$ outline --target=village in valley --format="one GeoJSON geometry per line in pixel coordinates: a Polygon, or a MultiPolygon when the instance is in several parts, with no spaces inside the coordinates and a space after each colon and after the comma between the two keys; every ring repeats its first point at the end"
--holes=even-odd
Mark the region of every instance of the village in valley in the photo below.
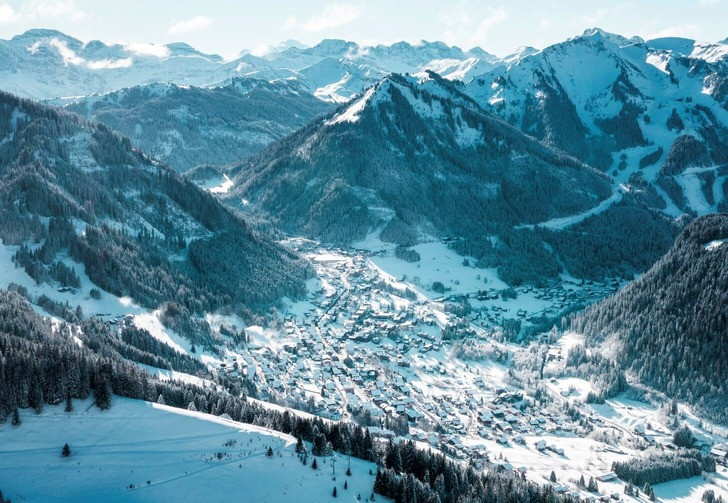
{"type": "MultiPolygon", "coordinates": [[[[231,346],[217,363],[220,372],[253,384],[260,399],[336,420],[351,420],[368,427],[371,434],[382,442],[408,439],[478,466],[513,470],[534,481],[553,484],[555,490],[588,501],[623,497],[624,483],[611,471],[613,461],[625,461],[648,448],[675,449],[664,407],[620,395],[601,404],[585,403],[593,383],[569,375],[563,364],[570,348],[581,342],[576,334],[555,330],[539,335],[528,327],[557,320],[573,306],[589,304],[615,291],[623,284],[616,280],[599,283],[564,278],[557,284],[539,289],[530,286],[511,288],[499,281],[494,271],[476,269],[441,244],[421,247],[422,268],[394,257],[385,249],[355,251],[327,248],[301,238],[287,243],[312,261],[318,277],[310,281],[308,299],[288,303],[271,325],[245,327],[246,343],[240,347],[231,346]],[[526,377],[519,369],[532,367],[537,359],[544,359],[540,377],[526,377]],[[436,255],[438,267],[425,267],[430,251],[436,255]]],[[[728,431],[700,420],[681,407],[680,415],[696,432],[698,447],[726,461],[728,431]]],[[[725,467],[719,469],[719,481],[702,481],[706,488],[726,484],[725,467]]]]}

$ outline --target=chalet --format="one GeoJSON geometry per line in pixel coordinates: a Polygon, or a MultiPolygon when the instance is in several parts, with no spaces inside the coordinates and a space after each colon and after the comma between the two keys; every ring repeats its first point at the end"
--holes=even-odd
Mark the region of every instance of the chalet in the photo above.
{"type": "Polygon", "coordinates": [[[618,479],[618,476],[613,472],[608,472],[601,475],[597,476],[597,480],[601,482],[608,482],[613,481],[618,479]]]}
{"type": "Polygon", "coordinates": [[[393,431],[374,426],[369,426],[368,430],[371,436],[376,438],[393,439],[395,438],[395,434],[393,431]]]}
{"type": "Polygon", "coordinates": [[[553,487],[554,491],[558,494],[563,494],[568,493],[569,489],[567,486],[560,484],[554,484],[553,487]]]}
{"type": "Polygon", "coordinates": [[[553,452],[561,456],[565,455],[564,454],[564,449],[553,444],[548,446],[548,449],[553,452]]]}
{"type": "Polygon", "coordinates": [[[418,420],[423,417],[423,414],[416,410],[412,408],[407,408],[406,410],[406,414],[409,420],[410,421],[414,422],[418,420]]]}
{"type": "Polygon", "coordinates": [[[481,411],[479,415],[479,418],[482,423],[486,425],[491,425],[493,421],[493,416],[491,412],[486,410],[485,411],[481,411]]]}
{"type": "Polygon", "coordinates": [[[715,457],[717,462],[725,466],[728,466],[728,444],[715,444],[712,448],[710,452],[715,457]]]}

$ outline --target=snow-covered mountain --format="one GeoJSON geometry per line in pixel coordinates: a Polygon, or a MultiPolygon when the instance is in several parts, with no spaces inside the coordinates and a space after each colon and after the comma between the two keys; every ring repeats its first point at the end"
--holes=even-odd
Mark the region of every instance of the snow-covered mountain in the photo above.
{"type": "Polygon", "coordinates": [[[728,393],[728,291],[725,287],[728,282],[728,213],[701,217],[692,222],[678,237],[669,252],[641,277],[613,296],[589,308],[575,318],[572,328],[587,335],[587,342],[593,347],[608,346],[618,351],[618,360],[644,383],[692,403],[709,416],[723,422],[728,419],[727,397],[728,393]]]}
{"type": "Polygon", "coordinates": [[[611,175],[615,183],[649,188],[653,205],[675,216],[686,210],[702,214],[726,208],[728,150],[725,141],[728,135],[728,44],[700,44],[688,39],[666,38],[647,41],[610,34],[593,28],[579,36],[478,76],[467,85],[466,92],[482,106],[548,144],[562,149],[611,175]],[[694,138],[707,155],[682,162],[680,168],[663,169],[668,159],[683,159],[687,154],[682,150],[693,143],[680,138],[694,138]]]}
{"type": "Polygon", "coordinates": [[[287,231],[331,241],[350,241],[362,238],[370,231],[384,227],[383,235],[396,242],[408,242],[424,235],[473,237],[522,223],[533,223],[586,210],[611,195],[606,177],[572,158],[548,148],[485,111],[460,91],[460,86],[432,73],[423,78],[393,74],[366,91],[363,96],[275,144],[231,171],[237,173],[230,196],[236,200],[242,197],[263,209],[287,231]]]}
{"type": "Polygon", "coordinates": [[[96,40],[85,43],[55,30],[30,30],[9,40],[0,42],[0,88],[24,97],[43,99],[99,93],[145,83],[173,81],[181,84],[208,83],[209,75],[224,64],[220,56],[200,53],[185,43],[176,43],[165,45],[118,44],[108,45],[96,40]]]}
{"type": "MultiPolygon", "coordinates": [[[[84,284],[133,301],[152,310],[172,298],[194,311],[230,304],[266,306],[284,295],[302,294],[309,269],[303,260],[255,232],[214,198],[157,161],[132,148],[130,141],[101,124],[91,123],[72,114],[0,92],[0,238],[4,257],[12,256],[18,267],[22,267],[38,284],[64,290],[67,299],[84,295],[76,291],[84,284]],[[221,270],[231,268],[221,279],[221,270]]],[[[11,276],[3,275],[3,283],[12,281],[11,276]]]]}
{"type": "Polygon", "coordinates": [[[180,86],[173,84],[157,83],[133,87],[101,95],[94,95],[71,102],[65,108],[88,119],[104,123],[117,132],[130,138],[135,146],[165,162],[178,171],[184,171],[201,164],[222,165],[239,161],[307,123],[333,106],[314,97],[300,81],[293,79],[268,81],[256,78],[236,78],[221,86],[211,87],[180,86]]]}
{"type": "MultiPolygon", "coordinates": [[[[161,45],[144,44],[108,45],[96,40],[86,43],[57,31],[34,29],[7,40],[0,41],[0,88],[24,97],[47,99],[104,93],[134,86],[160,82],[199,86],[219,84],[232,78],[252,77],[270,80],[285,78],[298,78],[321,99],[337,102],[348,100],[385,75],[392,72],[418,72],[430,68],[443,68],[444,62],[455,67],[462,64],[484,71],[496,58],[478,47],[466,52],[441,42],[401,43],[368,47],[341,40],[325,40],[310,48],[291,40],[274,48],[263,57],[244,51],[234,61],[225,61],[220,56],[201,53],[183,42],[161,45]]],[[[457,75],[465,74],[461,68],[457,75]]]]}

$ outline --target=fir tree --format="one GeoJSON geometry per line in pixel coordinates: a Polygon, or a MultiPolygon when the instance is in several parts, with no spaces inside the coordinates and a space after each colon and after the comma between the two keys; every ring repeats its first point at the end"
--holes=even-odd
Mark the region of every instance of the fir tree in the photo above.
{"type": "Polygon", "coordinates": [[[335,499],[337,496],[337,488],[334,486],[332,493],[332,495],[335,499]]]}
{"type": "Polygon", "coordinates": [[[266,454],[269,458],[273,457],[273,451],[271,446],[269,446],[266,454]]]}
{"type": "Polygon", "coordinates": [[[13,426],[18,426],[22,423],[21,422],[18,409],[16,405],[13,412],[12,423],[13,426]]]}
{"type": "Polygon", "coordinates": [[[685,425],[675,431],[673,435],[673,442],[676,446],[689,448],[695,443],[695,439],[691,430],[687,425],[685,425]]]}
{"type": "Polygon", "coordinates": [[[295,450],[296,453],[302,454],[308,451],[305,446],[305,445],[301,436],[298,436],[296,445],[295,450]]]}
{"type": "Polygon", "coordinates": [[[598,492],[598,485],[596,481],[593,477],[590,477],[587,488],[588,491],[594,493],[598,492]]]}
{"type": "Polygon", "coordinates": [[[316,458],[314,458],[312,462],[311,467],[312,469],[317,470],[318,468],[318,466],[316,458]]]}
{"type": "Polygon", "coordinates": [[[71,453],[71,451],[70,447],[68,443],[64,444],[64,445],[62,449],[62,454],[61,452],[62,457],[66,458],[70,457],[71,453]]]}
{"type": "Polygon", "coordinates": [[[69,413],[73,411],[73,407],[71,394],[70,390],[68,391],[67,392],[66,398],[65,413],[69,413]]]}

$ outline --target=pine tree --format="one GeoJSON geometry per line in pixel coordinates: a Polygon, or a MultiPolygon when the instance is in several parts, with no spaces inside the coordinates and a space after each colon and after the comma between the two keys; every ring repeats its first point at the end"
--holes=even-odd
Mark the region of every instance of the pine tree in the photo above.
{"type": "Polygon", "coordinates": [[[590,477],[587,488],[588,491],[594,493],[598,492],[598,485],[596,481],[593,477],[590,477]]]}
{"type": "Polygon", "coordinates": [[[552,483],[557,481],[557,479],[556,475],[554,471],[552,471],[549,479],[552,483]]]}
{"type": "Polygon", "coordinates": [[[345,490],[348,490],[348,481],[346,480],[345,479],[344,484],[343,486],[345,490]]]}
{"type": "Polygon", "coordinates": [[[645,483],[643,490],[644,494],[652,501],[654,501],[654,491],[652,487],[649,483],[645,483]]]}
{"type": "Polygon", "coordinates": [[[296,445],[295,450],[295,452],[301,454],[306,452],[306,448],[302,438],[301,436],[298,436],[296,445]]]}
{"type": "Polygon", "coordinates": [[[273,457],[273,451],[271,446],[269,446],[266,454],[268,458],[273,457]]]}
{"type": "Polygon", "coordinates": [[[673,442],[676,446],[681,447],[685,447],[689,448],[694,444],[695,440],[694,436],[690,428],[686,424],[684,426],[676,430],[673,435],[673,442]]]}
{"type": "Polygon", "coordinates": [[[94,389],[94,397],[96,406],[102,410],[106,410],[110,408],[111,404],[111,396],[112,394],[109,376],[106,372],[102,371],[97,377],[94,389]]]}
{"type": "Polygon", "coordinates": [[[62,449],[62,457],[66,458],[70,457],[71,453],[71,450],[68,443],[65,443],[62,449]]]}
{"type": "Polygon", "coordinates": [[[347,476],[351,476],[351,471],[350,467],[347,467],[346,474],[347,476]]]}
{"type": "Polygon", "coordinates": [[[335,499],[337,496],[337,488],[334,486],[332,494],[332,495],[335,499]]]}
{"type": "Polygon", "coordinates": [[[73,411],[73,407],[71,394],[70,390],[68,391],[67,392],[66,398],[65,413],[69,413],[73,411]]]}
{"type": "Polygon", "coordinates": [[[318,468],[318,466],[316,458],[314,458],[311,465],[312,469],[317,470],[318,468]]]}
{"type": "Polygon", "coordinates": [[[17,406],[14,409],[12,420],[12,425],[14,426],[18,426],[22,423],[19,416],[19,412],[17,406]]]}

